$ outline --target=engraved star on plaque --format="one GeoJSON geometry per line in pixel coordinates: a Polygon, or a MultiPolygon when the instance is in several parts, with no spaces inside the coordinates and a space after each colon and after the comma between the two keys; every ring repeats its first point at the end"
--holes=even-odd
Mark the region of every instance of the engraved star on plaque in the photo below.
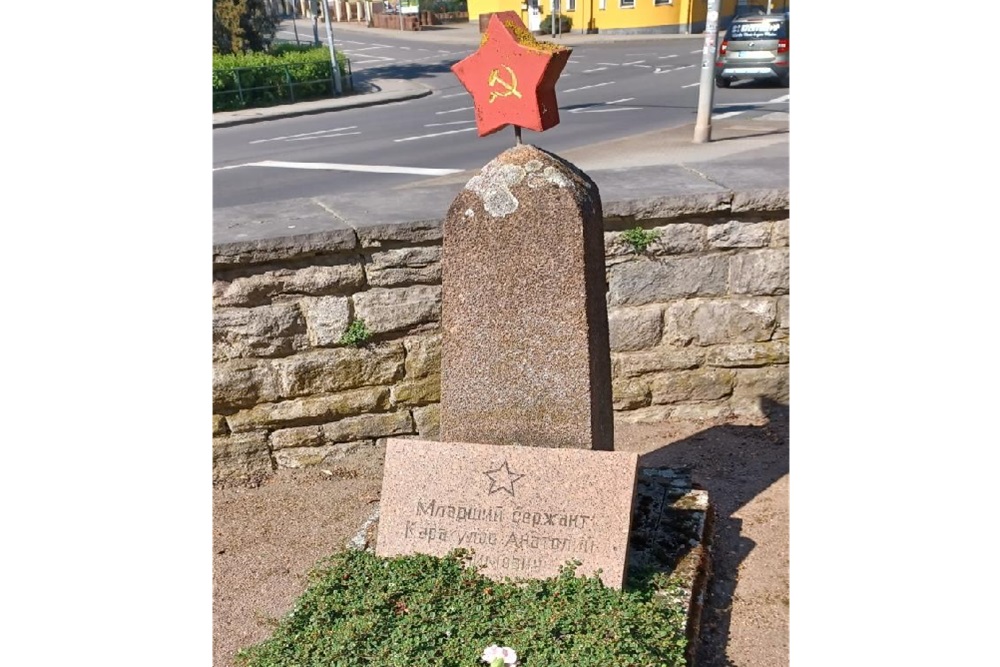
{"type": "Polygon", "coordinates": [[[505,460],[498,468],[483,472],[490,480],[489,496],[501,490],[514,497],[514,483],[525,475],[514,473],[509,469],[508,462],[505,460]]]}

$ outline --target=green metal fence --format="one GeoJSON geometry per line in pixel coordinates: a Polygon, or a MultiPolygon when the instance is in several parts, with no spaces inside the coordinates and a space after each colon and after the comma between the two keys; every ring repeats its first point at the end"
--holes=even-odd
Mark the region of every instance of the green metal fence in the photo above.
{"type": "MultiPolygon", "coordinates": [[[[263,107],[337,96],[332,67],[329,61],[291,63],[267,66],[213,69],[213,111],[221,111],[263,107]]],[[[349,60],[344,59],[341,76],[342,94],[353,92],[353,76],[349,60]]]]}

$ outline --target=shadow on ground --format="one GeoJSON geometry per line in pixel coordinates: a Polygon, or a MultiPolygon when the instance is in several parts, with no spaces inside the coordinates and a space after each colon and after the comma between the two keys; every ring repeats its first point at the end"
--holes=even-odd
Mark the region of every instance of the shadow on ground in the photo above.
{"type": "Polygon", "coordinates": [[[730,633],[731,613],[739,568],[757,544],[743,535],[742,520],[733,516],[753,499],[789,472],[789,406],[766,400],[762,405],[767,421],[762,425],[721,425],[711,427],[641,456],[640,467],[666,466],[689,469],[695,486],[707,489],[714,512],[714,524],[712,534],[712,573],[702,615],[701,639],[697,655],[697,667],[732,667],[733,663],[727,655],[726,648],[730,633]]]}

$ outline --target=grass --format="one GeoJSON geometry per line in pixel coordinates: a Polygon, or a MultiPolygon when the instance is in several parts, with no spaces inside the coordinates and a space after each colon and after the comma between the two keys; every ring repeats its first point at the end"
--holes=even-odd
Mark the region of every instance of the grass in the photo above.
{"type": "Polygon", "coordinates": [[[236,664],[241,667],[413,667],[482,667],[479,657],[490,643],[514,648],[523,667],[683,667],[686,614],[683,608],[659,593],[670,586],[665,578],[649,577],[633,589],[621,591],[605,587],[598,577],[575,576],[576,563],[568,563],[558,576],[547,579],[497,582],[487,578],[470,563],[469,552],[460,549],[440,558],[418,554],[384,559],[365,551],[344,550],[322,561],[310,574],[309,585],[287,616],[280,620],[271,638],[238,653],[236,664]]]}

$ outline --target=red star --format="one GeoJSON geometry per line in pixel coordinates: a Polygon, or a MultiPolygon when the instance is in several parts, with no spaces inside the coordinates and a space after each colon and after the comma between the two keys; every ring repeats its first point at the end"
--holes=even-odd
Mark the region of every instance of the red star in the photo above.
{"type": "Polygon", "coordinates": [[[510,10],[492,15],[480,47],[476,52],[454,65],[452,70],[474,99],[476,123],[480,137],[489,135],[508,125],[514,125],[541,132],[558,124],[559,118],[554,86],[571,53],[570,48],[536,41],[517,14],[510,10]]]}

